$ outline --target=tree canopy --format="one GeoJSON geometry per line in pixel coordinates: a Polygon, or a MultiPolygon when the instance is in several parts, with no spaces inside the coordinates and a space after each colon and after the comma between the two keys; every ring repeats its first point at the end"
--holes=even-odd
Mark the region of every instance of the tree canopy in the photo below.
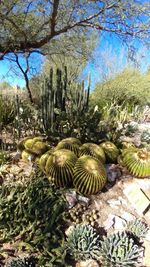
{"type": "Polygon", "coordinates": [[[2,60],[6,54],[14,52],[16,53],[25,52],[41,52],[41,48],[42,48],[53,40],[57,40],[58,36],[65,34],[70,34],[78,29],[80,30],[86,31],[87,37],[91,30],[92,29],[96,29],[102,32],[108,32],[116,34],[126,40],[133,38],[137,38],[149,42],[150,38],[150,23],[149,21],[150,5],[149,1],[125,0],[106,0],[102,1],[96,0],[52,0],[54,1],[46,0],[2,0],[0,3],[0,55],[2,60]]]}

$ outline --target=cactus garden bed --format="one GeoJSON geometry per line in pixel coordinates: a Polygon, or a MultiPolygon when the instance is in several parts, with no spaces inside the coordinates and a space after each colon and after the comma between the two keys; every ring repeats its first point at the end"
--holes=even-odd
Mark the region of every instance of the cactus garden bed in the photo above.
{"type": "Polygon", "coordinates": [[[150,266],[148,257],[150,245],[150,237],[149,233],[150,217],[149,207],[150,201],[150,152],[145,148],[138,148],[124,142],[119,148],[110,142],[104,142],[99,145],[88,143],[83,145],[77,138],[68,138],[60,142],[54,147],[46,140],[40,137],[32,138],[27,137],[18,144],[18,151],[9,154],[1,153],[0,182],[0,266],[11,267],[61,267],[66,266],[70,267],[119,266],[135,266],[146,267],[150,266]],[[142,204],[135,199],[136,194],[143,197],[142,204]]]}

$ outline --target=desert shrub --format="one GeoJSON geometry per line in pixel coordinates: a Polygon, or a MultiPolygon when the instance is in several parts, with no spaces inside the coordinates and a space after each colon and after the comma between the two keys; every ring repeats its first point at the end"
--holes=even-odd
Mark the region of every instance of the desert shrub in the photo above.
{"type": "Polygon", "coordinates": [[[2,129],[14,121],[16,114],[16,108],[13,100],[0,96],[0,128],[2,129]]]}
{"type": "Polygon", "coordinates": [[[63,212],[65,208],[65,201],[61,192],[51,187],[47,179],[39,174],[33,174],[27,182],[12,182],[7,184],[3,184],[0,190],[0,242],[4,243],[5,242],[14,240],[19,235],[19,239],[17,245],[26,252],[35,253],[38,260],[38,266],[51,266],[52,261],[54,265],[59,266],[60,262],[64,266],[65,251],[63,246],[64,240],[64,236],[62,232],[62,223],[64,219],[64,215],[63,212]]]}

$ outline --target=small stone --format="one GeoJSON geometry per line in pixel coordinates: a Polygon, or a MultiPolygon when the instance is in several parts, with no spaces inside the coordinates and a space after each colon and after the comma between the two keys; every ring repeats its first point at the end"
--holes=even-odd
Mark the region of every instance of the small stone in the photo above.
{"type": "Polygon", "coordinates": [[[106,165],[106,169],[107,177],[109,182],[113,182],[122,175],[120,168],[118,168],[118,166],[114,164],[108,164],[106,165]]]}
{"type": "Polygon", "coordinates": [[[69,236],[74,228],[74,226],[70,225],[72,226],[68,226],[70,227],[66,229],[65,233],[67,237],[69,236]]]}
{"type": "Polygon", "coordinates": [[[77,263],[76,266],[77,267],[100,267],[100,265],[94,260],[85,260],[87,261],[82,261],[77,263]]]}
{"type": "Polygon", "coordinates": [[[103,224],[105,229],[108,230],[114,225],[114,221],[115,215],[109,214],[109,215],[106,221],[105,220],[103,224]]]}
{"type": "Polygon", "coordinates": [[[77,202],[77,199],[76,192],[74,191],[70,192],[67,192],[65,195],[66,199],[68,203],[68,207],[70,208],[74,207],[77,202]]]}
{"type": "Polygon", "coordinates": [[[86,197],[79,195],[77,195],[78,202],[79,201],[80,201],[86,204],[87,205],[89,205],[90,199],[86,197]]]}
{"type": "Polygon", "coordinates": [[[117,209],[120,208],[117,206],[121,205],[121,204],[120,200],[110,199],[112,200],[108,200],[107,203],[108,203],[110,207],[117,209]]]}
{"type": "Polygon", "coordinates": [[[115,216],[114,219],[114,226],[113,226],[115,230],[123,230],[125,227],[126,221],[118,216],[115,216]]]}
{"type": "Polygon", "coordinates": [[[126,222],[132,221],[136,219],[136,217],[131,214],[127,212],[123,212],[125,213],[121,214],[121,219],[122,217],[125,221],[126,219],[126,222]]]}

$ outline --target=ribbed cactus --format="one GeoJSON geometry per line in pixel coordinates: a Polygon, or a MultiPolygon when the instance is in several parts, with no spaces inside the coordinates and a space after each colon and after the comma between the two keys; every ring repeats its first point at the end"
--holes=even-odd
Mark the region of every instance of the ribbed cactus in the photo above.
{"type": "Polygon", "coordinates": [[[67,75],[67,69],[65,66],[64,71],[63,71],[59,69],[56,70],[56,73],[54,73],[53,69],[50,69],[50,75],[44,79],[42,86],[42,117],[43,125],[45,130],[50,130],[51,132],[55,132],[59,129],[56,129],[56,120],[59,112],[63,112],[64,111],[68,116],[72,111],[72,107],[75,109],[74,120],[76,119],[76,115],[80,114],[82,112],[87,110],[89,101],[90,87],[90,78],[89,81],[87,90],[84,90],[84,82],[82,82],[81,86],[80,84],[76,90],[75,94],[72,94],[72,91],[68,84],[67,75]]]}
{"type": "Polygon", "coordinates": [[[99,237],[93,227],[89,225],[76,225],[68,237],[67,242],[68,251],[71,256],[76,260],[96,259],[100,257],[100,244],[99,237]]]}
{"type": "Polygon", "coordinates": [[[127,169],[129,172],[137,177],[142,178],[150,176],[150,152],[145,149],[135,148],[126,148],[128,149],[124,149],[122,153],[122,160],[123,164],[127,169]]]}

